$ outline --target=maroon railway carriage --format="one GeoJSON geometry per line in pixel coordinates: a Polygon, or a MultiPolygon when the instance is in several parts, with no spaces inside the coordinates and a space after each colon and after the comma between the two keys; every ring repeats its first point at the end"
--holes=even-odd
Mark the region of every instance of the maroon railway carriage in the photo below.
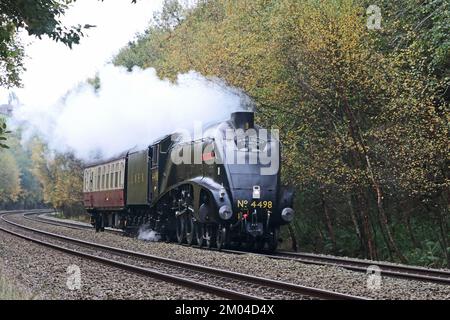
{"type": "MultiPolygon", "coordinates": [[[[89,211],[103,211],[111,213],[118,213],[124,210],[126,204],[125,201],[125,178],[126,156],[123,156],[106,162],[94,164],[87,167],[84,172],[84,206],[89,211]]],[[[110,221],[107,221],[107,225],[114,226],[118,226],[118,214],[111,214],[106,216],[110,221]]]]}

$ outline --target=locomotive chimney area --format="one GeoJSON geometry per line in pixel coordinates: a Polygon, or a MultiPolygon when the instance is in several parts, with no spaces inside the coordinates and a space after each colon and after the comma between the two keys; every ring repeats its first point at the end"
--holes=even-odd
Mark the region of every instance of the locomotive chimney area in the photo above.
{"type": "Polygon", "coordinates": [[[254,112],[236,112],[231,114],[231,121],[236,129],[241,129],[245,130],[252,129],[254,128],[255,116],[254,112]]]}

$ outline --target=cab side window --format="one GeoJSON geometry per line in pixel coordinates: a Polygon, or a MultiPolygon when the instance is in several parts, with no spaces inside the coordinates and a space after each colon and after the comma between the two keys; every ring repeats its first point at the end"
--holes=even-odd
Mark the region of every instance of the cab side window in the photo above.
{"type": "Polygon", "coordinates": [[[159,153],[160,145],[156,145],[152,147],[152,166],[153,168],[158,166],[159,153]]]}

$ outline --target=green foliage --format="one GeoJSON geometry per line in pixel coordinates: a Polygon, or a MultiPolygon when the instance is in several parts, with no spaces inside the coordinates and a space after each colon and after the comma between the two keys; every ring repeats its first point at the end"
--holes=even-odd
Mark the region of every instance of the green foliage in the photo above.
{"type": "Polygon", "coordinates": [[[0,151],[0,204],[5,202],[16,201],[21,191],[20,182],[20,171],[17,163],[10,151],[0,151]]]}
{"type": "Polygon", "coordinates": [[[36,208],[42,205],[42,189],[38,181],[32,172],[31,150],[29,144],[22,143],[21,131],[20,129],[9,137],[8,142],[10,146],[10,150],[16,161],[20,171],[21,192],[18,198],[14,203],[10,203],[8,207],[21,208],[36,208]]]}
{"type": "MultiPolygon", "coordinates": [[[[0,201],[0,208],[14,209],[27,208],[36,208],[42,205],[42,190],[37,180],[31,171],[32,164],[31,161],[31,151],[28,145],[23,146],[21,143],[21,133],[19,129],[17,132],[9,134],[8,141],[8,150],[0,151],[0,154],[7,154],[7,159],[3,168],[4,172],[3,174],[8,176],[9,181],[17,181],[13,184],[4,180],[0,184],[0,188],[4,189],[4,195],[0,201]],[[19,180],[17,178],[11,178],[12,172],[15,176],[18,172],[19,180]],[[17,192],[17,184],[19,184],[20,192],[17,192]]],[[[3,166],[3,160],[0,162],[3,166]]]]}
{"type": "Polygon", "coordinates": [[[166,31],[171,30],[178,25],[184,20],[185,16],[185,11],[183,7],[178,0],[164,0],[163,4],[163,8],[161,12],[154,13],[154,21],[157,26],[162,29],[166,31]]]}
{"type": "Polygon", "coordinates": [[[410,257],[409,257],[411,261],[415,261],[417,264],[431,267],[436,266],[443,267],[447,267],[444,265],[442,265],[440,255],[440,246],[438,242],[429,241],[425,241],[423,248],[417,248],[413,249],[410,253],[410,257]]]}
{"type": "Polygon", "coordinates": [[[7,129],[6,121],[4,119],[0,118],[0,150],[9,148],[5,143],[7,139],[6,136],[10,133],[7,129]]]}

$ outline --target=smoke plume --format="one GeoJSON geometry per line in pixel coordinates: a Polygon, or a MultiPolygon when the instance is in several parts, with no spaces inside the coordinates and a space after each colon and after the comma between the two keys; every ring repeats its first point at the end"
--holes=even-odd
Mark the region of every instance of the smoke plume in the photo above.
{"type": "Polygon", "coordinates": [[[175,82],[160,79],[153,68],[144,70],[135,67],[131,73],[123,68],[109,65],[99,71],[100,87],[97,91],[91,84],[82,84],[70,92],[58,103],[52,106],[27,105],[16,108],[13,118],[13,123],[24,128],[27,136],[37,135],[44,139],[52,150],[60,152],[72,152],[81,159],[88,160],[110,157],[132,148],[144,148],[156,139],[179,128],[190,130],[196,121],[200,121],[204,124],[227,119],[231,112],[240,110],[250,101],[241,91],[227,86],[219,79],[208,79],[192,71],[185,74],[180,74],[175,82]]]}
{"type": "Polygon", "coordinates": [[[142,226],[139,230],[138,235],[138,239],[141,240],[154,242],[158,242],[161,238],[160,234],[159,234],[153,230],[149,229],[148,230],[148,226],[142,226]]]}

